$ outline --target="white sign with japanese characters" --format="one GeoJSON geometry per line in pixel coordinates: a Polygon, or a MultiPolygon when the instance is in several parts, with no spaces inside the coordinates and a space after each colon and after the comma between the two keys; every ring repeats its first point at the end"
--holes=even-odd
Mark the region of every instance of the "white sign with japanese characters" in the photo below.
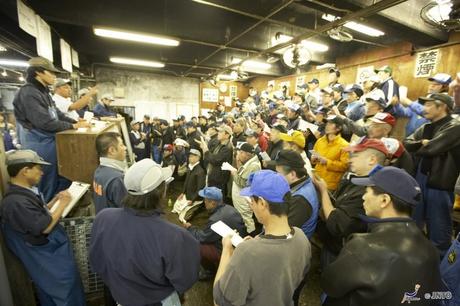
{"type": "Polygon", "coordinates": [[[435,72],[439,57],[439,49],[433,49],[435,50],[431,50],[417,53],[414,75],[415,78],[425,77],[429,77],[431,75],[435,72]]]}

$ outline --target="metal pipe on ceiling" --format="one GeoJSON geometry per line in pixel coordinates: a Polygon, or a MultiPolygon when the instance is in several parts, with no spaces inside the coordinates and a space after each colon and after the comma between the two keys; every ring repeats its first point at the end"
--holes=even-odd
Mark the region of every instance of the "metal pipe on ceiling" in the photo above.
{"type": "MultiPolygon", "coordinates": [[[[372,5],[355,12],[346,15],[339,19],[319,27],[317,31],[321,32],[325,32],[337,27],[341,26],[347,22],[356,19],[369,16],[374,14],[378,12],[407,1],[408,0],[383,0],[372,5]]],[[[252,55],[242,60],[244,61],[257,58],[258,57],[266,54],[273,53],[278,50],[283,48],[288,47],[301,41],[315,36],[315,35],[310,32],[306,32],[291,39],[291,40],[263,50],[256,55],[252,55]]],[[[240,65],[240,63],[232,64],[214,73],[218,74],[227,70],[231,69],[240,65]]]]}
{"type": "MultiPolygon", "coordinates": [[[[274,15],[281,11],[295,1],[296,0],[289,0],[271,12],[265,17],[257,22],[253,25],[248,28],[244,31],[233,38],[230,41],[226,42],[224,46],[216,50],[196,64],[199,65],[207,60],[216,54],[221,50],[240,38],[267,20],[274,15]]],[[[187,75],[194,68],[191,68],[184,73],[186,77],[187,75]]]]}
{"type": "MultiPolygon", "coordinates": [[[[265,17],[258,15],[246,12],[236,9],[208,1],[202,0],[192,0],[195,2],[205,5],[213,7],[245,16],[259,20],[265,19],[265,17]]],[[[281,21],[269,18],[264,21],[274,24],[299,30],[305,32],[309,32],[326,37],[329,35],[320,32],[314,29],[311,29],[300,26],[286,22],[281,21]]],[[[378,46],[383,47],[384,45],[377,43],[372,42],[363,40],[354,39],[354,41],[359,42],[365,44],[378,46]]],[[[349,12],[351,11],[335,8],[338,11],[349,12]]],[[[306,0],[316,4],[320,4],[318,1],[306,0]]],[[[322,2],[321,5],[325,6],[322,2]]]]}

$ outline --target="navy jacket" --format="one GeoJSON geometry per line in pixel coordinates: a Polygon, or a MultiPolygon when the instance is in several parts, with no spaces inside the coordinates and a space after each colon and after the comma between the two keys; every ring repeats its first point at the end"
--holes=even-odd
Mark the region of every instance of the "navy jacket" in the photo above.
{"type": "Polygon", "coordinates": [[[142,214],[130,208],[108,208],[100,212],[95,218],[92,229],[89,258],[93,271],[97,273],[109,288],[112,295],[116,301],[125,306],[148,305],[158,303],[175,291],[181,294],[190,288],[198,279],[200,259],[199,243],[184,229],[165,220],[156,212],[149,214],[142,214]]]}
{"type": "Polygon", "coordinates": [[[109,110],[109,108],[105,105],[104,105],[100,102],[98,102],[93,109],[94,116],[99,117],[115,117],[118,115],[114,112],[109,110]]]}
{"type": "Polygon", "coordinates": [[[95,205],[96,214],[105,208],[114,207],[121,207],[121,202],[127,193],[126,189],[124,186],[123,179],[124,175],[123,172],[117,169],[105,166],[99,166],[96,170],[94,175],[93,186],[93,201],[95,205]]]}
{"type": "Polygon", "coordinates": [[[22,87],[18,91],[13,99],[14,113],[16,119],[25,129],[38,129],[42,131],[54,133],[69,129],[73,129],[73,125],[76,121],[65,116],[55,105],[55,103],[49,93],[49,89],[34,79],[32,79],[22,87]],[[57,114],[57,118],[52,118],[49,109],[54,107],[57,114]]]}

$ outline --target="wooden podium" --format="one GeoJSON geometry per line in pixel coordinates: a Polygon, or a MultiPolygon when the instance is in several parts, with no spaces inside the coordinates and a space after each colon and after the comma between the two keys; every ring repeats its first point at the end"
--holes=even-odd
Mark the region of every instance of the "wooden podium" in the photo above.
{"type": "Polygon", "coordinates": [[[92,184],[94,172],[99,164],[99,159],[96,152],[95,143],[96,137],[100,134],[106,132],[120,132],[119,127],[116,123],[107,123],[106,127],[99,129],[89,128],[85,131],[67,130],[56,134],[56,145],[58,164],[58,173],[62,176],[72,181],[78,181],[90,184],[92,184]]]}

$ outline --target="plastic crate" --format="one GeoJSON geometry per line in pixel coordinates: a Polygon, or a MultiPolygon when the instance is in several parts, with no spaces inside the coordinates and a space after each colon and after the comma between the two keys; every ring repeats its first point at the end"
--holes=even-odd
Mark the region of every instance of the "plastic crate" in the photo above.
{"type": "Polygon", "coordinates": [[[78,217],[76,218],[61,219],[60,223],[65,229],[72,244],[75,258],[80,274],[84,288],[86,294],[101,293],[104,291],[104,285],[101,279],[91,269],[88,257],[91,234],[91,230],[94,219],[94,217],[78,217]]]}

